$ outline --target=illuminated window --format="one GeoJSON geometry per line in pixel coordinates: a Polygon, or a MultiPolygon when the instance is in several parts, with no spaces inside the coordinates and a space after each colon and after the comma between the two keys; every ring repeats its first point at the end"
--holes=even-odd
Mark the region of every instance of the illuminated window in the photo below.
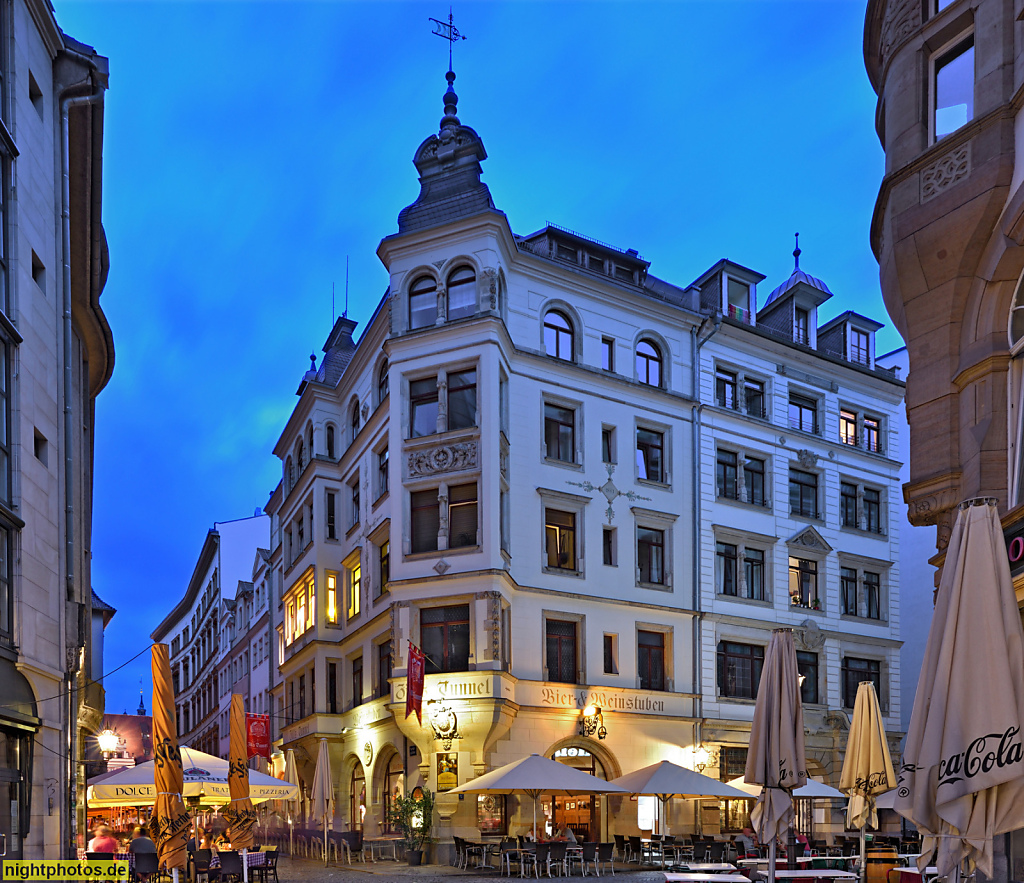
{"type": "Polygon", "coordinates": [[[353,565],[349,567],[348,574],[348,617],[351,618],[359,614],[360,610],[361,584],[361,565],[357,559],[353,565]]]}
{"type": "Polygon", "coordinates": [[[285,643],[290,644],[315,625],[315,588],[312,570],[308,570],[303,577],[287,594],[284,599],[286,613],[285,624],[285,643]]]}
{"type": "Polygon", "coordinates": [[[337,624],[337,576],[333,573],[328,573],[326,577],[326,600],[327,604],[326,611],[327,622],[333,624],[337,624]]]}

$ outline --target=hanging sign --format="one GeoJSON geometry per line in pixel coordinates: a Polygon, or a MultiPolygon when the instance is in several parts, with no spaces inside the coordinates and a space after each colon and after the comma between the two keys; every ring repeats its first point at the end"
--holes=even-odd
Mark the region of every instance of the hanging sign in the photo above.
{"type": "Polygon", "coordinates": [[[269,715],[257,714],[245,714],[246,727],[247,757],[260,756],[265,758],[269,761],[271,756],[270,733],[270,722],[269,715]]]}
{"type": "Polygon", "coordinates": [[[422,650],[410,641],[407,668],[406,718],[415,711],[418,721],[422,725],[422,700],[425,671],[425,657],[422,650]]]}

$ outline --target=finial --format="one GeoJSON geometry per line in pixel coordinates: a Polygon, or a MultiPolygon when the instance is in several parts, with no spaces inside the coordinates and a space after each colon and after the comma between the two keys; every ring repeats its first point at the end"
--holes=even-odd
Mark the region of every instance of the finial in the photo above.
{"type": "Polygon", "coordinates": [[[311,353],[310,358],[311,363],[310,370],[315,373],[316,369],[316,357],[315,353],[311,353]]]}
{"type": "Polygon", "coordinates": [[[795,263],[794,272],[799,271],[799,258],[802,252],[799,246],[799,234],[798,232],[795,234],[796,246],[793,252],[795,263]]]}
{"type": "Polygon", "coordinates": [[[444,105],[444,115],[440,123],[441,131],[448,127],[456,127],[461,124],[457,114],[457,105],[458,97],[453,88],[453,82],[457,76],[451,70],[445,74],[448,83],[448,87],[443,97],[444,105]]]}

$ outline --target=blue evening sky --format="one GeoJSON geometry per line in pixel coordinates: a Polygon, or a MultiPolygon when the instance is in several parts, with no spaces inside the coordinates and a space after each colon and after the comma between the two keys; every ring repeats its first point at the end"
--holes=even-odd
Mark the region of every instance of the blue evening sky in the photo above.
{"type": "MultiPolygon", "coordinates": [[[[110,670],[147,646],[150,632],[182,595],[212,522],[247,516],[265,503],[281,472],[270,451],[295,403],[295,388],[331,329],[331,285],[343,310],[346,255],[350,256],[350,315],[363,325],[388,283],[375,246],[397,228],[397,213],[419,193],[412,153],[439,125],[448,59],[447,44],[429,32],[428,16],[447,17],[445,3],[164,3],[55,0],[57,19],[65,32],[110,58],[110,87],[106,98],[103,213],[112,267],[102,301],[116,344],[116,370],[97,403],[93,582],[100,596],[119,609],[107,631],[106,668],[110,670]]],[[[792,272],[793,232],[801,232],[802,269],[825,280],[836,296],[824,309],[825,319],[850,308],[884,321],[878,352],[902,345],[883,308],[867,231],[884,164],[874,129],[875,99],[862,64],[864,1],[716,2],[474,2],[455,5],[456,26],[469,38],[454,48],[460,119],[480,133],[489,154],[483,177],[516,233],[529,233],[549,221],[644,255],[657,276],[684,285],[723,256],[766,274],[759,301],[792,272]]],[[[151,705],[147,654],[106,681],[108,711],[134,710],[142,677],[151,705]]]]}

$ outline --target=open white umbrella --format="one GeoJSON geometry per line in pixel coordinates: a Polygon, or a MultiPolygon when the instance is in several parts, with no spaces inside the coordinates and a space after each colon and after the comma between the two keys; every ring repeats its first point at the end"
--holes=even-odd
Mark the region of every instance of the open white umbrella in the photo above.
{"type": "Polygon", "coordinates": [[[585,794],[612,793],[630,793],[615,783],[601,779],[569,766],[536,754],[531,755],[498,768],[448,792],[506,794],[524,793],[532,797],[534,802],[534,829],[536,833],[536,803],[541,793],[566,796],[585,794]]]}
{"type": "Polygon", "coordinates": [[[774,629],[766,652],[757,694],[744,779],[747,783],[761,785],[763,789],[751,814],[751,821],[762,843],[769,842],[769,881],[775,883],[776,839],[780,831],[787,829],[793,814],[792,790],[805,784],[807,780],[802,709],[796,653],[791,629],[774,629]]]}
{"type": "Polygon", "coordinates": [[[848,794],[847,826],[860,829],[860,872],[862,879],[865,874],[865,834],[867,825],[877,830],[878,825],[875,798],[895,786],[896,780],[889,753],[881,711],[873,682],[864,680],[859,685],[855,701],[854,710],[839,787],[848,794]]]}
{"type": "Polygon", "coordinates": [[[319,746],[312,788],[312,815],[318,819],[322,819],[324,827],[324,856],[326,867],[328,856],[328,827],[334,815],[334,793],[327,739],[321,737],[319,746]]]}
{"type": "Polygon", "coordinates": [[[990,879],[993,873],[992,837],[1024,826],[1024,634],[1009,571],[1006,548],[994,500],[984,499],[961,503],[947,550],[898,781],[895,810],[915,824],[923,836],[920,867],[927,865],[937,847],[938,874],[946,875],[959,870],[962,859],[974,864],[990,879]]]}
{"type": "Polygon", "coordinates": [[[696,799],[703,798],[732,799],[745,799],[747,795],[730,785],[668,761],[662,761],[610,781],[632,794],[657,796],[660,800],[664,819],[667,801],[675,797],[696,799]]]}
{"type": "MultiPolygon", "coordinates": [[[[843,793],[837,789],[819,780],[808,777],[805,784],[792,790],[792,797],[796,799],[834,799],[844,797],[843,793]]],[[[746,798],[758,798],[764,789],[759,785],[747,783],[742,776],[725,783],[743,792],[746,798]]]]}

